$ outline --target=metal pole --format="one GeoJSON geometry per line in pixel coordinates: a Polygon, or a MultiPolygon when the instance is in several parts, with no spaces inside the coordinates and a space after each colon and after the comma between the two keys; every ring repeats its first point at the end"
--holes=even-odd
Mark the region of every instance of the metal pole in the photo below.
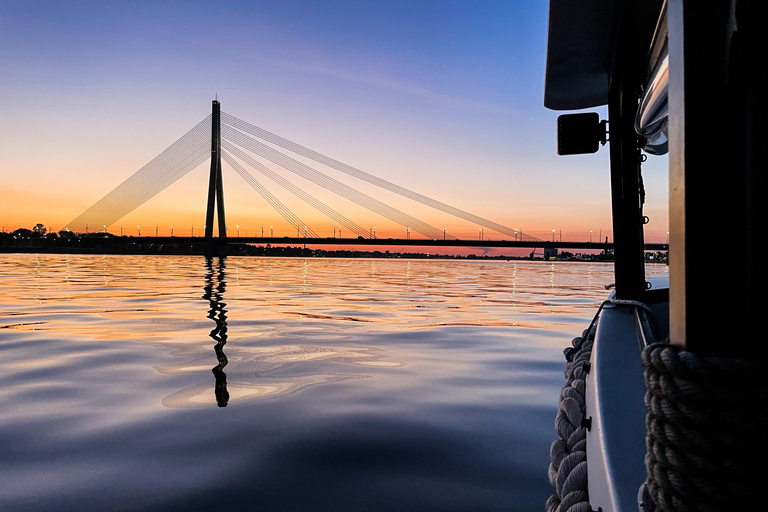
{"type": "Polygon", "coordinates": [[[641,157],[637,136],[634,126],[639,91],[646,74],[645,64],[647,56],[646,48],[639,48],[636,42],[638,38],[651,38],[645,32],[654,26],[657,14],[652,15],[653,21],[636,3],[622,4],[621,17],[618,28],[613,68],[608,95],[609,136],[610,144],[610,166],[616,295],[618,299],[641,300],[645,289],[645,277],[642,190],[640,169],[641,157]]]}

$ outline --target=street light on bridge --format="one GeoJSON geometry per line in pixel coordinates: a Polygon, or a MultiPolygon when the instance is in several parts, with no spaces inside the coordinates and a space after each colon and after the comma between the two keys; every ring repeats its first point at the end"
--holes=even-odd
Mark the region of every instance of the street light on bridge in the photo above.
{"type": "Polygon", "coordinates": [[[175,236],[174,235],[173,225],[170,226],[171,230],[171,237],[175,236]]]}
{"type": "Polygon", "coordinates": [[[140,225],[137,225],[138,233],[139,238],[141,235],[140,229],[140,225]]]}
{"type": "Polygon", "coordinates": [[[236,226],[237,232],[237,237],[239,237],[239,225],[236,226]]]}
{"type": "Polygon", "coordinates": [[[273,226],[270,226],[270,237],[273,238],[273,226]]]}

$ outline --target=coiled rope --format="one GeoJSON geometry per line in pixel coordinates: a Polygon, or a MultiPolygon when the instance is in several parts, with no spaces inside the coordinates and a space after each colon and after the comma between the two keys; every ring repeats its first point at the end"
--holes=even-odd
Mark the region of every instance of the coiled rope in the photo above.
{"type": "Polygon", "coordinates": [[[545,507],[546,512],[586,512],[590,510],[587,489],[586,431],[581,424],[585,414],[585,399],[586,377],[585,364],[589,364],[594,338],[594,320],[593,324],[572,342],[573,348],[567,348],[564,352],[566,357],[565,384],[560,393],[559,408],[555,421],[555,428],[560,438],[552,444],[550,453],[551,461],[548,474],[550,483],[556,492],[547,501],[545,507]]]}
{"type": "Polygon", "coordinates": [[[642,353],[647,388],[646,401],[647,450],[646,461],[648,476],[639,496],[642,511],[664,512],[744,510],[766,510],[765,488],[767,444],[765,438],[768,428],[768,388],[764,370],[756,364],[741,360],[700,357],[665,343],[655,343],[645,348],[642,353]]]}

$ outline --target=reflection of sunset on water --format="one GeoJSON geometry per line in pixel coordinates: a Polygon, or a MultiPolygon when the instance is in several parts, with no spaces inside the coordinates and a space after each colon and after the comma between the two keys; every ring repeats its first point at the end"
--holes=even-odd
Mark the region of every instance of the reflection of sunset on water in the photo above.
{"type": "MultiPolygon", "coordinates": [[[[357,486],[369,497],[378,493],[365,482],[401,487],[404,473],[431,483],[436,474],[450,474],[451,488],[476,501],[477,486],[489,486],[498,498],[486,502],[505,506],[522,495],[537,503],[549,492],[544,455],[550,443],[554,402],[562,383],[562,347],[589,322],[613,277],[611,264],[575,263],[311,259],[166,257],[130,256],[2,255],[0,267],[0,441],[12,447],[0,468],[0,508],[35,510],[33,503],[61,504],[61,509],[73,509],[66,496],[88,496],[89,503],[114,503],[115,489],[122,489],[127,509],[167,510],[166,499],[183,500],[192,490],[227,500],[219,484],[271,494],[276,486],[290,486],[314,496],[327,490],[347,497],[350,491],[348,465],[353,463],[357,486]],[[209,480],[213,463],[222,480],[209,480]]],[[[408,491],[420,500],[439,500],[442,494],[418,486],[408,491]]]]}
{"type": "MultiPolygon", "coordinates": [[[[403,342],[392,346],[367,346],[359,341],[377,333],[403,333],[442,328],[514,329],[539,332],[559,326],[566,330],[574,316],[589,315],[604,294],[602,284],[611,280],[611,265],[522,262],[481,262],[382,260],[231,258],[227,260],[181,257],[83,256],[55,255],[36,257],[32,266],[25,256],[4,256],[4,283],[16,292],[6,295],[2,329],[54,337],[63,332],[76,343],[136,342],[153,346],[152,352],[172,357],[169,363],[151,365],[157,373],[208,381],[212,365],[233,400],[237,397],[267,397],[340,378],[372,376],[361,371],[365,368],[396,372],[412,358],[403,342]],[[594,288],[593,298],[583,298],[584,275],[594,288]],[[211,340],[226,359],[217,364],[211,340]]],[[[17,368],[52,368],[69,365],[81,352],[20,362],[17,368]]],[[[188,383],[155,398],[159,401],[199,385],[188,383]]],[[[201,402],[187,398],[173,404],[201,402]]]]}

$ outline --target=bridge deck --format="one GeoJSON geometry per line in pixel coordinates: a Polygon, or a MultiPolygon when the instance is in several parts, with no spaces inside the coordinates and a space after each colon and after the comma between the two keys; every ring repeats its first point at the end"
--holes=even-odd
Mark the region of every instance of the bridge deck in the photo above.
{"type": "MultiPolygon", "coordinates": [[[[213,237],[216,243],[238,244],[277,245],[297,245],[372,246],[429,247],[501,247],[534,249],[539,248],[574,249],[583,250],[604,250],[613,248],[613,243],[550,241],[470,240],[410,239],[375,238],[351,238],[273,237],[229,237],[223,238],[213,237]]],[[[110,237],[105,240],[117,243],[184,244],[206,244],[206,237],[161,237],[147,236],[145,237],[110,237]]],[[[668,244],[646,243],[645,250],[651,251],[668,251],[668,244]]]]}

